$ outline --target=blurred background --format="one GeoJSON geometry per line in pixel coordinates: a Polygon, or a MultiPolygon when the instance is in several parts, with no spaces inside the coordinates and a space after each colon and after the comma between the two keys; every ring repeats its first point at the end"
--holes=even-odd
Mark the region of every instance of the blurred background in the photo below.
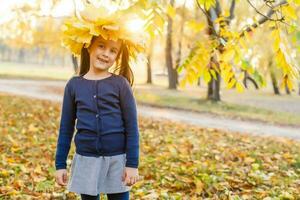
{"type": "Polygon", "coordinates": [[[63,20],[71,16],[80,16],[80,12],[89,4],[105,7],[111,11],[121,10],[132,15],[132,20],[127,26],[133,31],[144,33],[146,48],[145,54],[138,54],[138,61],[130,64],[134,74],[134,93],[138,106],[143,143],[142,150],[143,159],[141,169],[145,176],[145,182],[141,182],[134,191],[135,199],[198,199],[203,198],[230,199],[299,199],[300,156],[299,150],[300,126],[300,35],[299,20],[300,12],[299,1],[215,0],[35,0],[0,0],[0,120],[3,125],[0,129],[1,137],[0,150],[3,156],[0,165],[0,198],[12,199],[21,197],[31,199],[35,196],[46,198],[62,198],[62,194],[53,192],[57,188],[51,176],[54,171],[52,164],[57,133],[62,96],[66,82],[78,72],[79,58],[72,55],[61,43],[63,20]],[[29,186],[29,180],[10,176],[17,171],[16,166],[22,175],[34,174],[33,185],[29,186]],[[30,154],[40,144],[45,153],[45,161],[32,159],[33,155],[40,157],[40,149],[34,154],[30,154]],[[24,152],[30,157],[32,165],[26,160],[24,165],[13,165],[22,160],[24,152]],[[265,136],[279,136],[279,140],[258,138],[243,133],[265,136]],[[231,179],[217,179],[237,169],[241,174],[230,175],[231,179]],[[220,167],[225,170],[218,175],[216,169],[210,169],[218,163],[225,164],[220,167]],[[252,175],[243,176],[244,171],[239,166],[246,164],[252,175]],[[39,141],[36,135],[52,135],[49,140],[39,141]],[[159,162],[163,171],[156,171],[150,167],[159,162]],[[190,163],[180,163],[178,159],[183,155],[190,163]],[[172,168],[173,164],[185,166],[189,171],[179,168],[172,168]],[[271,175],[267,173],[269,169],[274,175],[274,181],[269,182],[271,175]],[[287,174],[280,174],[281,170],[290,172],[287,179],[283,178],[287,174]],[[20,141],[24,141],[28,149],[23,149],[20,141]],[[167,148],[160,146],[161,142],[168,143],[167,148]],[[161,154],[156,160],[150,156],[161,154]],[[159,137],[162,130],[167,135],[159,137]],[[33,150],[29,145],[34,141],[33,150]],[[279,168],[271,170],[271,165],[279,168]],[[233,185],[243,189],[238,191],[233,185]],[[263,168],[265,162],[269,167],[263,168]],[[182,171],[187,174],[179,176],[182,171]],[[194,175],[192,170],[197,168],[194,175]]]}
{"type": "Polygon", "coordinates": [[[138,61],[131,65],[134,72],[137,91],[137,98],[144,103],[158,104],[222,114],[234,117],[245,117],[283,124],[297,125],[300,121],[299,86],[299,51],[300,38],[297,2],[288,4],[284,1],[278,1],[272,3],[252,1],[199,1],[191,0],[157,1],[91,1],[69,0],[45,1],[41,0],[23,1],[11,0],[13,1],[2,1],[0,22],[1,26],[0,47],[0,76],[4,78],[12,77],[19,78],[47,80],[66,80],[77,72],[79,59],[71,55],[61,44],[61,26],[64,19],[70,16],[77,16],[87,3],[97,6],[104,6],[111,11],[121,9],[133,14],[132,21],[128,26],[134,31],[145,31],[147,53],[138,55],[138,61]],[[272,111],[281,112],[276,118],[269,119],[269,115],[272,111]],[[210,107],[206,107],[212,102],[220,102],[210,107]]]}

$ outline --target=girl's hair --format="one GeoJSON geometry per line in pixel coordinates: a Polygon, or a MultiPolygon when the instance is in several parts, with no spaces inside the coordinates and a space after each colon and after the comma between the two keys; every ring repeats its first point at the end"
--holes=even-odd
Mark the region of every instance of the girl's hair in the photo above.
{"type": "MultiPolygon", "coordinates": [[[[134,76],[129,64],[129,53],[128,46],[122,41],[120,50],[119,51],[116,59],[116,63],[113,73],[120,75],[126,78],[132,87],[134,80],[134,76]]],[[[81,51],[80,64],[79,71],[79,75],[82,76],[86,74],[89,70],[90,66],[90,56],[88,51],[87,48],[83,47],[82,47],[81,51]]],[[[96,36],[93,36],[91,43],[91,45],[96,38],[96,36]]]]}

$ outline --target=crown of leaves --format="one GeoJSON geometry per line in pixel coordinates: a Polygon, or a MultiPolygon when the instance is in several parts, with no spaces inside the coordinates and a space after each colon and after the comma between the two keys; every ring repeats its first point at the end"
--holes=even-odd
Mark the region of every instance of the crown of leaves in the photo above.
{"type": "Polygon", "coordinates": [[[127,46],[129,52],[129,56],[133,59],[136,59],[137,53],[144,52],[145,48],[145,43],[141,34],[142,33],[135,33],[129,30],[128,26],[125,26],[130,18],[131,17],[124,12],[120,11],[110,12],[104,7],[100,7],[98,8],[94,6],[89,4],[85,8],[80,14],[75,17],[70,17],[65,20],[62,29],[62,45],[68,49],[76,56],[80,56],[82,47],[87,48],[90,46],[93,36],[99,36],[101,35],[104,39],[117,41],[118,39],[122,40],[123,44],[127,46]]]}

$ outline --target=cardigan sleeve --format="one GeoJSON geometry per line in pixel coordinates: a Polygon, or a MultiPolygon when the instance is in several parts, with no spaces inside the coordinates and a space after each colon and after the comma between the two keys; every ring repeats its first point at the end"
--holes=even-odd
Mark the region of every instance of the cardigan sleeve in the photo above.
{"type": "Polygon", "coordinates": [[[126,139],[126,167],[138,168],[139,162],[139,132],[138,125],[137,112],[136,103],[134,98],[132,89],[127,79],[123,77],[121,77],[122,81],[121,80],[122,83],[120,91],[120,104],[122,111],[123,120],[124,120],[126,139]]]}
{"type": "Polygon", "coordinates": [[[63,99],[60,124],[58,137],[55,161],[56,170],[61,169],[66,169],[67,165],[66,162],[69,152],[74,132],[74,128],[76,116],[76,107],[75,103],[74,92],[72,92],[71,84],[70,79],[65,86],[63,99]]]}

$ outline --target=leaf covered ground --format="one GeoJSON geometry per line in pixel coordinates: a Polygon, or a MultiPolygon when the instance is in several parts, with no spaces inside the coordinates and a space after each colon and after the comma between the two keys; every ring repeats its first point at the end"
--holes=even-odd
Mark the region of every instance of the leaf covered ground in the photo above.
{"type": "MultiPolygon", "coordinates": [[[[272,137],[261,137],[201,128],[189,125],[163,120],[139,117],[140,137],[140,160],[139,173],[144,179],[134,185],[131,191],[131,199],[230,199],[234,200],[243,199],[262,199],[267,200],[300,199],[300,143],[292,140],[272,137]]],[[[76,195],[57,185],[54,178],[55,169],[54,162],[59,123],[61,104],[0,93],[0,100],[0,199],[80,199],[76,195]]],[[[69,156],[68,165],[69,170],[75,147],[73,142],[69,156]]]]}

